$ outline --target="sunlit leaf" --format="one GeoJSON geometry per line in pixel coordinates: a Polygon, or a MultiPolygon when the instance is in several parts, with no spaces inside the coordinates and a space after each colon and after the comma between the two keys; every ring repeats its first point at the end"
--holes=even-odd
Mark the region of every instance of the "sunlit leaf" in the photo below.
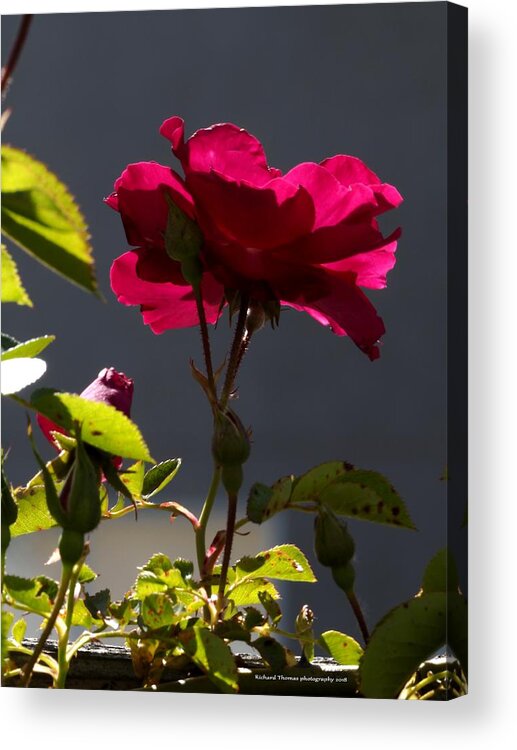
{"type": "Polygon", "coordinates": [[[196,623],[181,634],[181,646],[190,657],[207,675],[222,692],[236,692],[238,688],[237,677],[237,670],[234,658],[230,649],[221,638],[215,635],[200,623],[196,623]]]}
{"type": "Polygon", "coordinates": [[[75,394],[57,392],[51,389],[39,389],[32,394],[30,403],[31,407],[71,433],[75,431],[74,423],[79,422],[81,429],[81,440],[113,455],[153,462],[152,458],[137,426],[122,412],[109,404],[91,401],[75,394]]]}
{"type": "Polygon", "coordinates": [[[44,360],[36,358],[19,357],[21,358],[12,359],[1,363],[1,391],[2,395],[9,395],[17,393],[38,380],[43,376],[46,371],[46,364],[44,360]]]}
{"type": "Polygon", "coordinates": [[[361,657],[363,653],[363,649],[357,641],[351,637],[345,634],[335,630],[330,630],[321,634],[318,642],[331,656],[335,661],[341,664],[352,666],[358,665],[361,657]]]}
{"type": "Polygon", "coordinates": [[[315,582],[316,578],[304,554],[294,545],[286,544],[264,551],[253,557],[243,557],[236,563],[236,579],[269,578],[294,581],[315,582]]]}
{"type": "Polygon", "coordinates": [[[55,336],[51,335],[46,335],[14,345],[1,353],[1,361],[24,357],[30,358],[35,357],[39,354],[51,343],[55,340],[55,336]]]}
{"type": "Polygon", "coordinates": [[[14,242],[42,263],[84,289],[96,292],[97,287],[88,230],[83,216],[77,204],[65,185],[42,163],[19,149],[2,145],[2,232],[14,242]]]}
{"type": "Polygon", "coordinates": [[[57,593],[58,584],[45,576],[41,576],[31,579],[21,577],[13,575],[5,575],[3,581],[6,589],[10,597],[18,604],[26,608],[35,613],[46,616],[50,614],[52,607],[52,603],[57,593]]]}
{"type": "Polygon", "coordinates": [[[4,245],[2,243],[1,250],[1,299],[2,303],[12,302],[21,305],[32,307],[33,304],[21,281],[16,264],[4,245]]]}

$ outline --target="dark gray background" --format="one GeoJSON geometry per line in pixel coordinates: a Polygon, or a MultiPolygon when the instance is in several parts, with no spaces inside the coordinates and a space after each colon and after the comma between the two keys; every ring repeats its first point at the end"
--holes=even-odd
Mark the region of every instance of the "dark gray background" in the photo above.
{"type": "MultiPolygon", "coordinates": [[[[246,467],[246,488],[255,480],[269,482],[286,473],[302,471],[322,461],[338,457],[385,473],[404,497],[419,532],[410,532],[357,521],[350,524],[357,541],[357,590],[370,624],[418,589],[424,563],[445,541],[446,486],[440,480],[446,460],[446,3],[117,13],[37,16],[6,103],[14,109],[3,138],[44,160],[72,189],[90,224],[100,286],[107,300],[105,305],[61,280],[16,249],[12,250],[36,310],[4,306],[2,329],[20,339],[53,332],[58,339],[47,352],[48,372],[42,384],[79,392],[105,366],[112,365],[136,379],[133,415],[157,459],[181,454],[185,463],[171,490],[174,497],[199,509],[210,476],[209,413],[186,365],[191,355],[201,362],[199,335],[194,328],[155,336],[142,323],[138,309],[119,306],[110,290],[108,273],[111,261],[127,247],[119,216],[101,203],[127,162],[153,159],[172,164],[168,143],[157,134],[162,120],[176,113],[185,118],[187,131],[226,120],[247,128],[264,143],[270,163],[285,170],[300,162],[346,152],[360,157],[385,180],[399,187],[405,204],[385,220],[384,227],[404,226],[396,266],[389,276],[387,290],[368,293],[387,325],[381,359],[373,364],[347,339],[333,336],[304,313],[284,312],[279,330],[257,334],[239,377],[239,413],[254,432],[253,454],[246,467]]],[[[165,552],[186,554],[191,538],[179,520],[171,531],[163,517],[103,526],[98,532],[92,561],[114,568],[101,579],[119,596],[133,581],[135,567],[160,544],[165,552]]],[[[284,626],[290,628],[296,609],[306,601],[316,610],[318,631],[333,627],[357,635],[357,628],[341,593],[333,586],[328,571],[314,564],[320,584],[292,584],[281,586],[287,608],[284,626]]],[[[244,540],[249,551],[258,551],[263,543],[296,542],[313,559],[311,518],[290,512],[244,540]]],[[[25,419],[9,401],[3,405],[3,445],[10,446],[9,471],[12,482],[24,482],[35,468],[24,438],[25,419]]],[[[10,569],[35,572],[47,552],[35,547],[34,539],[22,538],[13,546],[10,569]]],[[[2,18],[2,53],[4,61],[20,19],[2,18]]],[[[222,320],[216,334],[218,351],[223,352],[230,333],[222,320]]],[[[45,532],[45,544],[51,550],[56,535],[45,532]]],[[[214,530],[223,524],[223,497],[214,530]]]]}

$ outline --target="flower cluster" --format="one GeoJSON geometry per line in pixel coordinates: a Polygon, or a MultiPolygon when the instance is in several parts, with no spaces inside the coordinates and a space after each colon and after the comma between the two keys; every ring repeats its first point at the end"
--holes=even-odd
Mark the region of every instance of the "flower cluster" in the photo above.
{"type": "Polygon", "coordinates": [[[306,312],[338,335],[347,335],[372,359],[379,357],[378,342],[385,330],[383,322],[361,288],[380,289],[386,286],[386,273],[393,267],[399,229],[385,239],[376,218],[403,201],[395,186],[382,182],[359,158],[338,154],[319,163],[303,162],[286,173],[269,166],[261,143],[247,131],[228,123],[198,130],[185,141],[183,119],[174,116],[163,123],[160,131],[170,142],[183,170],[184,178],[170,168],[154,162],[141,162],[129,165],[115,183],[115,190],[105,201],[121,215],[128,242],[134,248],[115,259],[111,271],[111,285],[120,303],[140,306],[144,321],[156,333],[197,324],[199,320],[193,288],[184,280],[180,266],[165,250],[164,238],[171,199],[188,217],[196,221],[203,235],[201,289],[207,321],[214,324],[221,313],[224,300],[237,291],[260,303],[273,302],[306,312]]]}

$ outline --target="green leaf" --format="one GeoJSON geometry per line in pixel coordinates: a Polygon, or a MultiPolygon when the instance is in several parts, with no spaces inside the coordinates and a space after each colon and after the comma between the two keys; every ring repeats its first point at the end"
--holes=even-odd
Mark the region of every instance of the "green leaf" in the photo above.
{"type": "MultiPolygon", "coordinates": [[[[19,487],[14,490],[14,495],[18,508],[18,516],[16,522],[10,530],[13,537],[47,529],[57,525],[48,508],[42,472],[40,471],[23,487],[19,487]]],[[[56,458],[45,464],[56,487],[57,493],[61,489],[69,469],[69,453],[61,452],[56,458]]]]}
{"type": "Polygon", "coordinates": [[[21,281],[16,264],[4,245],[2,243],[1,248],[1,303],[12,302],[21,305],[32,307],[33,304],[21,281]]]}
{"type": "Polygon", "coordinates": [[[282,617],[281,609],[276,600],[279,596],[275,589],[276,597],[270,589],[262,588],[258,591],[258,596],[260,603],[264,608],[272,623],[276,625],[282,617]]]}
{"type": "Polygon", "coordinates": [[[55,336],[51,335],[45,335],[40,337],[29,340],[9,348],[1,353],[1,361],[23,357],[33,358],[42,352],[47,346],[55,340],[55,336]]]}
{"type": "Polygon", "coordinates": [[[99,615],[103,618],[108,615],[111,598],[110,589],[103,589],[92,595],[86,594],[84,601],[86,607],[94,619],[98,619],[99,615]]]}
{"type": "Polygon", "coordinates": [[[337,514],[369,521],[412,529],[416,529],[403,501],[387,479],[377,472],[352,469],[336,479],[321,492],[319,499],[337,514]]]}
{"type": "Polygon", "coordinates": [[[133,498],[140,499],[142,494],[142,490],[145,468],[144,461],[140,460],[133,463],[129,468],[125,469],[119,474],[119,478],[129,491],[133,498]]]}
{"type": "Polygon", "coordinates": [[[146,500],[163,490],[176,475],[181,465],[181,458],[174,458],[162,462],[154,466],[146,472],[143,482],[142,495],[146,500]]]}
{"type": "Polygon", "coordinates": [[[26,619],[22,617],[13,624],[12,631],[12,637],[17,643],[21,644],[25,636],[27,625],[26,619]]]}
{"type": "Polygon", "coordinates": [[[251,487],[247,507],[247,515],[250,521],[259,524],[288,507],[291,495],[293,480],[293,476],[286,476],[281,478],[270,488],[260,483],[256,483],[251,487]]]}
{"type": "Polygon", "coordinates": [[[236,579],[272,578],[282,580],[313,582],[317,580],[304,554],[294,545],[287,544],[278,546],[252,557],[243,557],[236,563],[236,579]]]}
{"type": "Polygon", "coordinates": [[[179,566],[175,563],[171,562],[167,555],[160,553],[155,553],[145,565],[139,569],[143,572],[147,572],[151,573],[162,583],[169,589],[179,586],[185,586],[185,582],[182,575],[181,566],[181,561],[179,566]]]}
{"type": "Polygon", "coordinates": [[[183,578],[181,569],[171,562],[167,556],[161,553],[157,553],[151,557],[149,561],[141,568],[134,587],[137,598],[141,600],[153,593],[159,593],[173,590],[177,587],[188,587],[188,583],[183,578]]]}
{"type": "Polygon", "coordinates": [[[84,442],[113,455],[152,462],[153,460],[138,428],[127,416],[113,406],[103,403],[90,401],[76,394],[62,393],[49,389],[39,389],[32,394],[30,406],[69,432],[75,433],[75,421],[80,424],[81,438],[84,442]]]}
{"type": "Polygon", "coordinates": [[[95,625],[102,625],[103,620],[94,618],[82,599],[77,599],[74,603],[74,607],[72,617],[72,626],[79,626],[85,629],[90,630],[95,625]]]}
{"type": "Polygon", "coordinates": [[[437,553],[429,563],[424,573],[422,584],[422,589],[425,594],[436,592],[451,591],[458,592],[459,586],[457,569],[454,561],[448,549],[444,548],[437,553]]]}
{"type": "Polygon", "coordinates": [[[345,474],[353,468],[351,464],[341,461],[332,461],[317,465],[295,480],[291,500],[294,503],[307,502],[318,502],[321,494],[325,488],[339,477],[345,474]]]}
{"type": "Polygon", "coordinates": [[[2,232],[14,242],[42,263],[84,289],[97,293],[97,287],[88,230],[82,213],[65,185],[43,164],[19,149],[4,145],[2,149],[2,232]]]}
{"type": "Polygon", "coordinates": [[[83,584],[91,582],[97,578],[98,574],[91,569],[87,564],[83,563],[80,572],[78,579],[79,583],[83,584]]]}
{"type": "Polygon", "coordinates": [[[351,637],[345,634],[335,630],[330,630],[321,634],[318,642],[331,656],[337,663],[351,666],[355,666],[359,664],[360,659],[363,654],[363,650],[359,643],[351,637]]]}
{"type": "Polygon", "coordinates": [[[180,638],[184,651],[189,655],[193,662],[199,666],[223,693],[238,692],[237,670],[232,652],[223,640],[215,635],[200,623],[196,623],[181,634],[180,638]]]}
{"type": "Polygon", "coordinates": [[[172,624],[177,618],[174,612],[173,604],[169,596],[164,593],[152,593],[144,598],[141,609],[141,613],[142,619],[145,625],[152,630],[157,630],[172,624]]]}
{"type": "Polygon", "coordinates": [[[52,609],[52,603],[57,593],[58,588],[58,584],[54,581],[44,576],[39,576],[35,578],[31,579],[24,578],[12,575],[4,575],[4,584],[10,597],[18,604],[29,609],[33,612],[44,616],[48,616],[52,609]]]}
{"type": "Polygon", "coordinates": [[[281,671],[290,665],[289,653],[286,648],[281,645],[278,641],[269,636],[262,636],[251,642],[252,647],[256,649],[267,664],[275,671],[281,671]]]}
{"type": "Polygon", "coordinates": [[[260,603],[260,592],[267,592],[272,599],[278,599],[280,596],[278,591],[272,583],[263,578],[256,578],[250,580],[246,579],[230,586],[225,595],[233,604],[235,608],[242,606],[260,603]]]}
{"type": "Polygon", "coordinates": [[[467,609],[465,600],[458,593],[434,592],[417,597],[391,610],[380,622],[374,630],[360,663],[360,671],[361,691],[365,697],[378,698],[394,698],[399,694],[405,684],[421,663],[430,657],[439,649],[445,646],[450,646],[460,661],[465,673],[467,669],[466,645],[467,641],[467,609]]]}
{"type": "Polygon", "coordinates": [[[11,395],[17,393],[38,380],[45,374],[47,367],[45,361],[38,358],[20,357],[1,363],[1,391],[2,395],[11,395]]]}

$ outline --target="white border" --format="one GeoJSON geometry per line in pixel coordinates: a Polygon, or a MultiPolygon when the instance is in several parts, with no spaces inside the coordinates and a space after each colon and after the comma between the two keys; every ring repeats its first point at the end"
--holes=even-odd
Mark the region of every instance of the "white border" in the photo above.
{"type": "MultiPolygon", "coordinates": [[[[272,743],[285,749],[338,744],[368,750],[372,748],[455,748],[512,748],[515,731],[514,667],[516,574],[515,557],[517,523],[515,482],[516,449],[516,317],[517,250],[514,227],[515,201],[515,71],[517,67],[515,38],[515,0],[470,0],[470,338],[470,534],[471,692],[468,698],[446,704],[427,704],[381,701],[256,697],[141,695],[126,693],[0,690],[3,738],[14,747],[33,744],[42,750],[63,744],[56,737],[70,738],[70,747],[110,746],[179,747],[184,742],[200,748],[267,748],[272,743]]],[[[71,12],[65,0],[3,0],[3,14],[30,12],[71,12]]],[[[134,0],[76,0],[72,11],[139,10],[143,4],[134,0]]],[[[179,2],[154,0],[146,10],[188,7],[240,7],[242,2],[179,2]]],[[[254,1],[253,6],[339,3],[267,2],[254,1]]]]}

